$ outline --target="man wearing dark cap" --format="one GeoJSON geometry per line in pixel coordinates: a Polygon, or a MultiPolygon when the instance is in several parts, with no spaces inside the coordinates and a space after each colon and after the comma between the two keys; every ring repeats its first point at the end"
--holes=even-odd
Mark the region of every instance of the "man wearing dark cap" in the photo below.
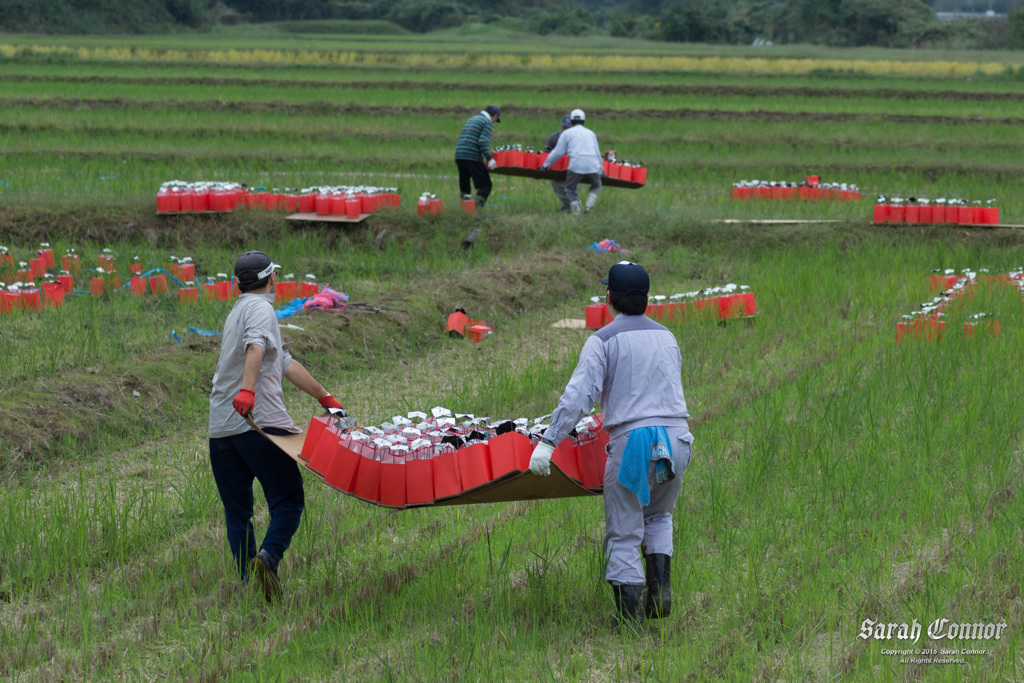
{"type": "Polygon", "coordinates": [[[224,508],[229,545],[243,583],[253,574],[269,603],[282,596],[277,568],[298,526],[304,506],[303,480],[295,462],[247,424],[244,418],[248,414],[265,433],[280,435],[300,432],[284,408],[282,377],[318,400],[323,407],[343,410],[341,404],[329,394],[283,346],[278,322],[273,307],[278,266],[262,251],[249,251],[236,260],[235,273],[241,294],[225,321],[220,355],[210,396],[209,439],[211,467],[224,508]],[[258,478],[268,504],[270,520],[263,542],[257,549],[253,520],[253,480],[258,478]]]}
{"type": "Polygon", "coordinates": [[[530,471],[544,477],[550,473],[550,458],[555,447],[598,401],[604,413],[604,427],[610,437],[603,487],[606,525],[604,548],[607,561],[604,577],[612,586],[620,623],[639,624],[643,619],[669,616],[671,606],[670,563],[673,547],[673,511],[681,489],[681,480],[690,461],[693,438],[688,428],[688,413],[681,384],[681,354],[676,338],[669,330],[644,315],[648,302],[649,276],[639,264],[623,261],[612,266],[602,284],[607,284],[607,305],[613,321],[593,334],[585,343],[577,365],[546,430],[531,459],[530,471]]]}
{"type": "MultiPolygon", "coordinates": [[[[571,209],[571,205],[565,190],[565,181],[551,179],[550,183],[556,196],[560,201],[561,205],[559,211],[568,213],[571,209]]],[[[548,137],[542,151],[546,153],[552,152],[556,146],[561,133],[571,127],[570,115],[565,115],[561,121],[560,130],[553,133],[548,137]]]]}
{"type": "Polygon", "coordinates": [[[477,208],[483,208],[492,188],[489,171],[497,167],[489,148],[490,141],[493,130],[493,123],[500,122],[501,109],[493,104],[468,119],[462,130],[455,149],[455,159],[458,170],[460,191],[463,199],[468,199],[472,197],[471,181],[476,188],[477,194],[475,202],[477,208]]]}

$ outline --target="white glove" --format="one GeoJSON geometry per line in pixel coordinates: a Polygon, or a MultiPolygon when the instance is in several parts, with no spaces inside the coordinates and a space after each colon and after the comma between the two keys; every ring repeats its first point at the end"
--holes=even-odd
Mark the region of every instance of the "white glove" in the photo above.
{"type": "Polygon", "coordinates": [[[497,166],[496,162],[492,157],[487,163],[487,168],[490,170],[495,170],[497,166]]]}
{"type": "Polygon", "coordinates": [[[530,464],[529,468],[532,473],[538,476],[550,476],[550,461],[555,447],[542,441],[535,448],[531,456],[530,464]]]}

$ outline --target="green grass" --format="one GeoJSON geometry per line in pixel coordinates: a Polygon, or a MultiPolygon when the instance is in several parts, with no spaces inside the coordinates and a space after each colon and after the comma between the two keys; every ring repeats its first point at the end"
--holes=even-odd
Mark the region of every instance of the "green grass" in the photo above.
{"type": "MultiPolygon", "coordinates": [[[[632,632],[615,632],[602,552],[603,510],[596,497],[390,512],[347,498],[307,476],[307,512],[282,567],[286,598],[273,608],[235,582],[224,542],[222,513],[207,461],[206,409],[219,342],[189,334],[174,344],[170,330],[220,328],[230,303],[179,305],[175,297],[73,296],[62,309],[0,316],[0,674],[15,680],[151,678],[261,680],[1012,680],[1021,679],[1021,398],[1017,374],[1024,310],[1019,291],[980,285],[962,307],[951,309],[943,340],[895,342],[895,323],[929,298],[927,277],[933,268],[1012,270],[1024,263],[1024,242],[1016,231],[869,225],[870,193],[861,204],[732,202],[727,188],[739,178],[799,180],[811,173],[883,194],[997,198],[1005,222],[1024,214],[1017,127],[1013,100],[931,97],[937,91],[1024,94],[1017,81],[871,78],[838,74],[756,79],[730,75],[424,70],[140,64],[15,58],[0,63],[5,105],[0,113],[0,240],[21,261],[47,240],[59,255],[73,246],[90,266],[102,248],[158,266],[170,255],[194,257],[200,279],[229,270],[239,251],[261,247],[299,279],[309,272],[369,307],[339,315],[298,315],[282,333],[293,354],[365,424],[438,404],[499,418],[551,412],[589,333],[550,328],[602,293],[598,280],[619,257],[585,251],[590,242],[614,238],[651,272],[654,295],[696,290],[732,282],[752,286],[760,314],[745,323],[673,322],[696,443],[676,514],[673,617],[632,632]],[[499,175],[487,215],[475,221],[458,212],[451,146],[465,116],[492,99],[509,111],[493,141],[541,144],[564,108],[585,104],[604,147],[649,164],[651,181],[642,191],[605,190],[594,213],[580,219],[558,216],[547,184],[499,175]],[[170,219],[153,216],[156,187],[172,178],[229,180],[278,187],[367,181],[401,186],[403,207],[357,227],[294,226],[269,211],[170,219]],[[989,649],[956,665],[906,665],[881,650],[903,644],[858,639],[862,620],[929,623],[941,618],[1010,624],[1000,641],[916,644],[989,649]],[[443,319],[456,305],[493,324],[496,333],[479,345],[446,337],[443,319]],[[1001,336],[964,338],[959,329],[970,314],[985,311],[1001,322],[1001,336]],[[442,219],[417,219],[412,203],[422,191],[438,192],[448,205],[442,219]],[[721,224],[720,218],[836,219],[834,224],[763,226],[721,224]],[[654,118],[657,108],[704,110],[700,115],[654,118]],[[459,242],[472,227],[483,227],[481,242],[465,251],[459,242]],[[750,115],[750,110],[823,113],[817,117],[750,115]],[[160,84],[172,78],[248,80],[160,84]],[[664,94],[643,92],[643,85],[679,86],[664,94]],[[879,90],[915,93],[915,98],[873,96],[879,90]],[[316,88],[280,84],[291,79],[316,81],[316,88]],[[938,114],[951,119],[897,119],[938,114]]],[[[301,47],[407,51],[468,51],[485,42],[529,52],[619,50],[626,54],[712,54],[711,48],[617,41],[537,40],[489,29],[422,37],[303,35],[301,47]]],[[[195,36],[66,39],[66,44],[183,47],[297,46],[280,28],[262,26],[195,36]]],[[[940,59],[950,55],[841,51],[793,46],[769,54],[817,58],[940,59]]],[[[285,404],[300,423],[318,407],[289,385],[285,404]]],[[[762,55],[751,48],[721,48],[719,55],[762,55]]],[[[4,42],[35,43],[53,39],[6,37],[4,42]]],[[[266,508],[258,504],[257,528],[266,528],[266,508]]]]}

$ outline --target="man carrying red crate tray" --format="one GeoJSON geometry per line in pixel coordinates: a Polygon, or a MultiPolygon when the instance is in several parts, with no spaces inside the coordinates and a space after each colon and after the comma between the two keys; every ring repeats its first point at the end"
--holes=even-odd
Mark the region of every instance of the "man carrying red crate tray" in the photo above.
{"type": "Polygon", "coordinates": [[[543,477],[550,473],[550,461],[555,448],[597,400],[604,413],[604,428],[610,435],[603,486],[606,527],[604,546],[607,559],[605,578],[612,586],[620,623],[637,625],[645,618],[668,617],[671,608],[670,561],[673,549],[673,511],[680,493],[682,479],[691,458],[692,436],[688,427],[688,413],[681,384],[681,354],[674,334],[646,316],[650,277],[640,265],[624,261],[612,266],[602,284],[608,285],[607,306],[613,320],[586,340],[577,365],[540,442],[532,453],[530,471],[543,477]],[[639,561],[642,548],[646,567],[639,561]]]}
{"type": "Polygon", "coordinates": [[[241,256],[234,267],[241,294],[224,323],[221,351],[210,397],[209,438],[211,467],[224,508],[229,545],[243,583],[253,575],[269,603],[283,596],[277,568],[300,522],[304,506],[303,482],[297,464],[268,440],[250,427],[244,418],[249,414],[264,433],[280,435],[300,432],[284,408],[282,385],[283,378],[313,397],[325,408],[343,410],[341,406],[282,345],[280,329],[273,307],[277,267],[264,252],[250,251],[241,256]],[[253,524],[253,479],[259,479],[270,511],[270,523],[258,552],[253,524]]]}

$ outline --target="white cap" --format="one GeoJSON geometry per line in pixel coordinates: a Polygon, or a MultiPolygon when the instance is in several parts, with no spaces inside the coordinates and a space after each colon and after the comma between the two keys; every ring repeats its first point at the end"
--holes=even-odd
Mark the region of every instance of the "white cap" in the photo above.
{"type": "Polygon", "coordinates": [[[583,110],[579,109],[574,109],[570,114],[570,121],[585,121],[585,114],[583,110]]]}

